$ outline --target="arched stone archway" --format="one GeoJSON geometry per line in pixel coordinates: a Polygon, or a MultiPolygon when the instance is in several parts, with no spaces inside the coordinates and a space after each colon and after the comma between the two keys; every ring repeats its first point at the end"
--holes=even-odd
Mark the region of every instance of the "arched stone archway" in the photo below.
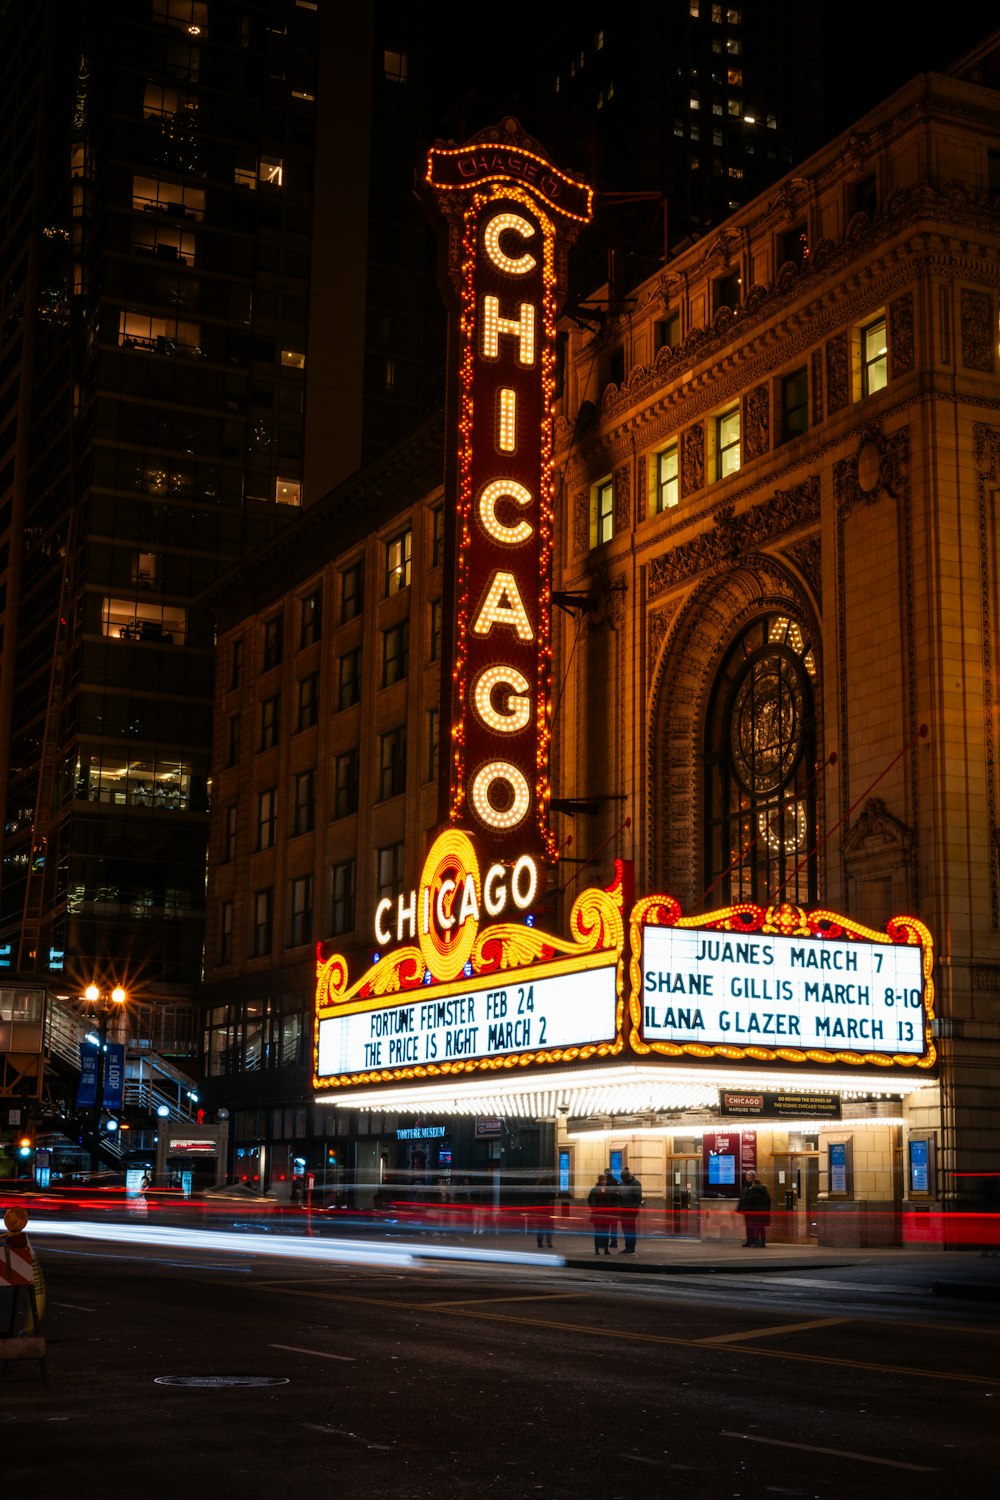
{"type": "MultiPolygon", "coordinates": [[[[678,610],[665,637],[653,669],[647,721],[648,740],[646,805],[649,827],[646,845],[648,890],[665,890],[676,896],[686,911],[697,909],[705,887],[703,872],[703,750],[707,706],[716,674],[735,636],[755,617],[773,610],[787,613],[807,630],[821,654],[821,628],[807,591],[791,567],[771,556],[750,555],[729,573],[713,576],[694,589],[678,610]]],[[[816,689],[817,745],[822,745],[822,659],[816,689]]]]}

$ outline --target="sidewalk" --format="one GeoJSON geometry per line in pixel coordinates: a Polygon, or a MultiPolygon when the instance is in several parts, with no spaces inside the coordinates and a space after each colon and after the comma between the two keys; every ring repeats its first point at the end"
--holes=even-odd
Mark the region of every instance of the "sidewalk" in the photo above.
{"type": "MultiPolygon", "coordinates": [[[[485,1256],[515,1251],[540,1256],[540,1263],[551,1255],[553,1265],[594,1271],[613,1280],[622,1275],[739,1276],[784,1273],[810,1274],[815,1271],[883,1262],[912,1267],[917,1279],[938,1294],[1000,1301],[1000,1254],[984,1254],[976,1248],[967,1251],[897,1247],[877,1248],[851,1248],[796,1244],[769,1243],[766,1249],[744,1249],[740,1244],[657,1237],[639,1238],[635,1255],[622,1254],[621,1244],[607,1256],[594,1254],[591,1235],[555,1230],[552,1249],[537,1250],[535,1232],[474,1235],[462,1232],[433,1234],[432,1239],[468,1251],[480,1251],[485,1256]]],[[[421,1235],[411,1233],[405,1237],[415,1245],[418,1257],[421,1235]]]]}

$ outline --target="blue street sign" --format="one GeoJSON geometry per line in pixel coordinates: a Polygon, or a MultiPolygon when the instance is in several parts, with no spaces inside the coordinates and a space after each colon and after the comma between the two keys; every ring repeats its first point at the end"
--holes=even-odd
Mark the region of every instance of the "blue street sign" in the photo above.
{"type": "Polygon", "coordinates": [[[108,1043],[105,1051],[103,1086],[103,1108],[115,1110],[121,1109],[123,1102],[125,1049],[121,1044],[108,1043]]]}
{"type": "Polygon", "coordinates": [[[96,1097],[96,1078],[98,1054],[97,1043],[80,1043],[81,1067],[81,1074],[77,1092],[76,1105],[78,1109],[93,1108],[96,1097]]]}

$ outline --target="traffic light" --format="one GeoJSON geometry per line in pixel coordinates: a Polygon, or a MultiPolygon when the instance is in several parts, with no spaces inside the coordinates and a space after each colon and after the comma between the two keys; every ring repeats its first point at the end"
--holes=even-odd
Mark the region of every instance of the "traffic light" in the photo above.
{"type": "Polygon", "coordinates": [[[18,1146],[18,1156],[21,1158],[28,1158],[33,1154],[34,1148],[34,1139],[29,1135],[24,1135],[19,1139],[18,1146]]]}
{"type": "Polygon", "coordinates": [[[327,1167],[332,1169],[337,1167],[337,1148],[332,1146],[327,1146],[327,1167]]]}

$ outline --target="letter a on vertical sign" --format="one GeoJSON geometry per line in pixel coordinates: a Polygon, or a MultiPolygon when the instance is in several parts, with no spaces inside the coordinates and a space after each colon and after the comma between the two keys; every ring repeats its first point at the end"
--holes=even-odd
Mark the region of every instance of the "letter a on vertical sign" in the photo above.
{"type": "Polygon", "coordinates": [[[452,612],[443,655],[442,723],[451,727],[450,757],[442,769],[442,810],[454,825],[472,826],[497,859],[510,860],[527,853],[554,859],[556,845],[549,824],[550,609],[553,533],[552,422],[557,304],[565,289],[566,251],[591,216],[592,190],[554,167],[510,119],[459,148],[433,147],[428,156],[426,180],[446,227],[443,239],[451,300],[452,385],[450,389],[446,469],[447,561],[451,560],[452,612]]]}

